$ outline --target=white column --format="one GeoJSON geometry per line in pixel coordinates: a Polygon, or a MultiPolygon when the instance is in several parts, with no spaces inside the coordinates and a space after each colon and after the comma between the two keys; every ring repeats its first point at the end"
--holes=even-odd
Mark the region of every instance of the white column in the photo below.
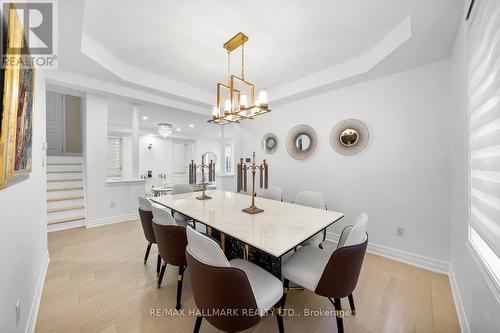
{"type": "Polygon", "coordinates": [[[139,178],[139,160],[140,156],[139,151],[139,112],[138,105],[134,104],[132,106],[132,178],[139,178]]]}

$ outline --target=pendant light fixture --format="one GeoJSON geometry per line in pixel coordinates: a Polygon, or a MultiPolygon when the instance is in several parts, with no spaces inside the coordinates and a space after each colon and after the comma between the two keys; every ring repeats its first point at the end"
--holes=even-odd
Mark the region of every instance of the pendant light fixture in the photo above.
{"type": "Polygon", "coordinates": [[[268,105],[268,100],[267,91],[261,89],[256,97],[255,90],[255,86],[244,78],[244,44],[248,41],[248,37],[240,32],[222,46],[227,50],[228,58],[228,84],[217,83],[217,95],[216,104],[213,108],[212,113],[212,119],[207,122],[223,125],[230,123],[238,123],[244,119],[253,119],[257,116],[271,111],[268,105]],[[231,52],[235,50],[241,46],[241,76],[236,76],[231,74],[230,63],[230,58],[231,52]]]}
{"type": "Polygon", "coordinates": [[[158,126],[159,126],[158,131],[159,134],[164,138],[171,135],[172,133],[172,126],[171,124],[163,123],[159,123],[158,126]]]}

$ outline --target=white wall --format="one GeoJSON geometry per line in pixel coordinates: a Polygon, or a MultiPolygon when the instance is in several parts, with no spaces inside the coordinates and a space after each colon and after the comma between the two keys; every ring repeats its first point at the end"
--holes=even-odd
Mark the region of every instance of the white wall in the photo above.
{"type": "Polygon", "coordinates": [[[43,147],[45,140],[45,80],[43,76],[43,71],[37,71],[34,93],[32,164],[32,171],[29,179],[0,191],[0,264],[2,268],[0,276],[0,332],[24,332],[33,330],[46,268],[48,261],[46,225],[46,192],[45,151],[43,147]],[[19,298],[21,306],[21,314],[19,323],[16,327],[15,310],[15,304],[19,298]]]}
{"type": "Polygon", "coordinates": [[[468,160],[467,148],[468,144],[468,81],[467,70],[468,66],[467,49],[467,31],[466,24],[461,22],[451,60],[451,76],[450,80],[451,90],[450,129],[450,178],[451,252],[451,267],[461,301],[464,306],[465,314],[471,332],[498,332],[500,325],[500,305],[495,299],[475,261],[470,249],[467,244],[468,230],[468,174],[467,170],[468,160]]]}
{"type": "MultiPolygon", "coordinates": [[[[448,160],[448,129],[449,61],[442,61],[411,70],[276,107],[273,111],[252,121],[243,122],[240,128],[240,135],[235,139],[236,157],[240,157],[239,151],[243,145],[243,157],[251,157],[251,150],[256,149],[258,161],[268,158],[270,166],[270,184],[283,188],[284,201],[292,201],[299,190],[310,190],[322,192],[326,197],[329,209],[345,213],[346,217],[331,230],[338,233],[346,223],[351,223],[359,212],[366,211],[370,218],[369,225],[370,243],[389,247],[445,262],[449,259],[448,160]],[[337,154],[329,144],[330,132],[337,123],[347,118],[361,119],[370,129],[370,141],[365,151],[357,155],[348,157],[337,154]],[[286,151],[285,140],[288,131],[294,126],[303,123],[311,125],[319,136],[317,150],[311,158],[301,161],[293,160],[286,151]],[[274,155],[265,155],[260,147],[261,137],[268,132],[274,132],[279,138],[279,147],[274,155]],[[396,237],[396,226],[405,227],[405,237],[396,237]]],[[[230,179],[230,185],[224,183],[224,188],[235,188],[234,179],[230,179]]]]}
{"type": "Polygon", "coordinates": [[[106,173],[108,125],[107,123],[108,119],[107,115],[108,107],[106,98],[95,94],[87,94],[84,102],[83,117],[83,145],[85,169],[86,187],[86,195],[87,225],[121,221],[137,216],[137,196],[144,193],[144,182],[132,183],[108,184],[106,173]]]}

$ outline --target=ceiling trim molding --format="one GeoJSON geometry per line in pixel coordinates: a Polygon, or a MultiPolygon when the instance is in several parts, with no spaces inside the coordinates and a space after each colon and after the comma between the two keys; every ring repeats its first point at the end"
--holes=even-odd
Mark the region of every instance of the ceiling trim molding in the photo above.
{"type": "Polygon", "coordinates": [[[91,37],[82,31],[81,48],[81,52],[103,67],[121,79],[128,82],[136,84],[165,93],[171,94],[173,98],[178,97],[193,101],[199,104],[206,105],[208,111],[212,103],[213,96],[207,92],[166,78],[161,76],[138,69],[123,62],[91,37]]]}
{"type": "Polygon", "coordinates": [[[193,105],[188,103],[182,102],[153,94],[141,91],[137,89],[126,87],[76,74],[59,70],[46,70],[44,75],[48,84],[51,85],[61,86],[86,92],[91,93],[121,97],[138,104],[142,102],[147,102],[179,110],[193,112],[208,116],[209,112],[207,108],[193,105]]]}
{"type": "Polygon", "coordinates": [[[403,20],[397,26],[366,53],[358,57],[343,63],[280,86],[270,90],[270,102],[275,105],[286,103],[290,101],[311,96],[318,93],[324,92],[325,86],[337,85],[341,85],[343,81],[347,81],[354,77],[367,73],[388,56],[410,39],[412,35],[411,20],[409,15],[403,20]]]}

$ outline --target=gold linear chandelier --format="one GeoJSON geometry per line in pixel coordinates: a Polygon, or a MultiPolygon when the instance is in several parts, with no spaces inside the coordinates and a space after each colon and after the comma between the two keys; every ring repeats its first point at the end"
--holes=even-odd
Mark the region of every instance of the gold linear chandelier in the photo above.
{"type": "Polygon", "coordinates": [[[208,122],[216,124],[223,125],[230,123],[238,123],[244,119],[253,119],[257,116],[271,111],[268,107],[267,91],[261,89],[258,94],[258,99],[255,95],[255,86],[250,82],[245,80],[244,71],[244,44],[248,41],[248,37],[240,32],[222,46],[227,50],[228,58],[228,84],[217,83],[217,97],[216,104],[213,108],[212,117],[208,122]],[[241,45],[241,76],[239,77],[231,74],[230,61],[231,52],[240,47],[241,45]]]}

